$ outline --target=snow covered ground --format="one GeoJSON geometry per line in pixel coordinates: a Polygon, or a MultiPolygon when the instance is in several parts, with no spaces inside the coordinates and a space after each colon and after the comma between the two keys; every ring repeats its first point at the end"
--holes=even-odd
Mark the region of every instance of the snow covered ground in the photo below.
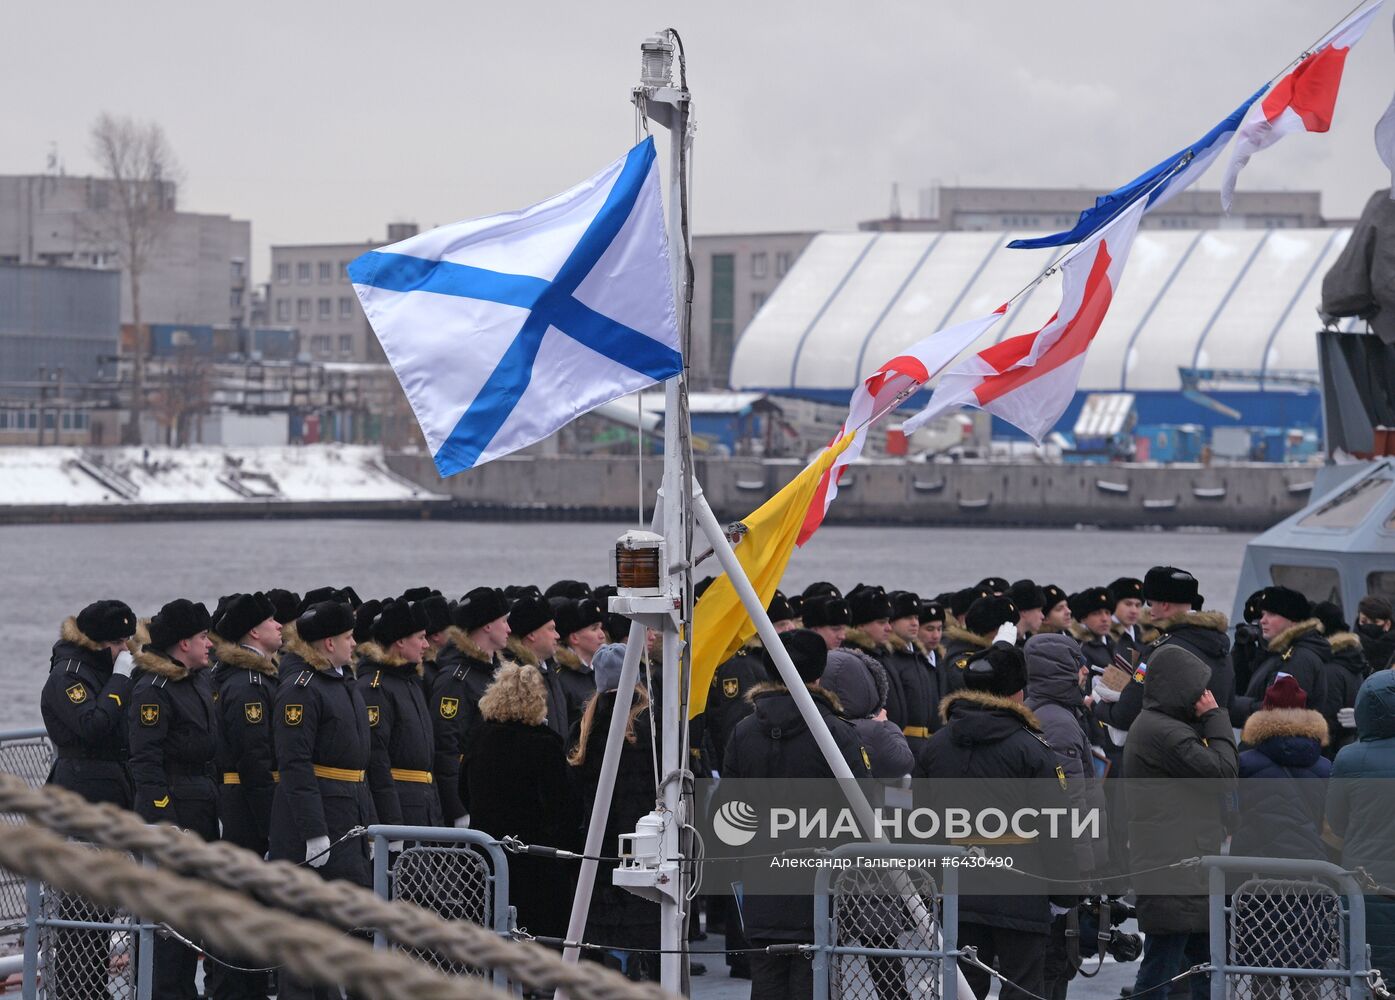
{"type": "Polygon", "coordinates": [[[0,506],[201,503],[243,504],[264,501],[381,501],[433,499],[438,496],[388,471],[379,448],[330,444],[299,447],[81,448],[0,448],[0,506]]]}

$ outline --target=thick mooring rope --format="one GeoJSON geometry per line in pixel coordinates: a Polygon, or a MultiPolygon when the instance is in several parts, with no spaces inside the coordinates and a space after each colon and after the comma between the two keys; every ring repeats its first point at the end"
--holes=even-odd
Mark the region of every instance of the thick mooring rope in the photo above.
{"type": "MultiPolygon", "coordinates": [[[[634,982],[595,963],[565,964],[555,952],[529,942],[507,940],[488,928],[464,921],[449,921],[414,904],[382,900],[370,891],[343,881],[329,881],[287,862],[266,862],[253,853],[224,842],[206,842],[195,835],[164,825],[147,825],[136,815],[109,804],[93,805],[72,792],[52,786],[32,789],[19,777],[0,773],[0,813],[18,813],[36,824],[111,850],[132,853],[170,871],[198,879],[197,885],[180,878],[181,887],[170,894],[175,907],[194,904],[210,883],[220,885],[245,902],[248,896],[270,907],[312,917],[345,931],[366,927],[380,930],[387,939],[403,947],[433,952],[448,962],[502,970],[510,980],[533,989],[564,989],[573,1000],[663,1000],[667,995],[655,984],[634,982]]],[[[258,953],[248,945],[257,938],[226,940],[191,924],[182,908],[172,917],[160,912],[141,901],[104,898],[100,901],[205,937],[222,948],[270,965],[285,964],[297,977],[303,974],[293,961],[295,949],[258,953]]],[[[6,829],[0,865],[21,874],[37,876],[67,891],[97,899],[87,883],[101,876],[88,851],[68,870],[30,871],[35,860],[11,849],[14,830],[6,829]]],[[[474,992],[404,991],[373,996],[494,996],[477,985],[474,992]]],[[[330,982],[350,982],[348,966],[335,960],[315,963],[334,974],[330,982]]],[[[150,880],[157,871],[137,865],[138,879],[150,880]]],[[[371,950],[357,941],[350,944],[378,957],[390,952],[371,950]]],[[[429,968],[403,956],[396,957],[413,969],[429,968]]],[[[463,979],[448,980],[433,971],[433,982],[464,983],[463,979]]],[[[395,970],[390,978],[397,984],[405,982],[395,970]]],[[[328,931],[342,946],[347,940],[328,931]]]]}
{"type": "Polygon", "coordinates": [[[122,854],[94,851],[34,824],[7,828],[0,840],[0,865],[18,874],[42,880],[64,891],[85,897],[98,905],[139,913],[142,918],[165,922],[216,947],[252,956],[258,961],[284,966],[301,980],[326,987],[351,982],[356,993],[379,1000],[405,1000],[430,997],[434,1000],[503,1000],[507,996],[480,979],[450,978],[400,952],[374,949],[364,941],[351,938],[323,924],[264,907],[235,892],[147,867],[122,854]]]}

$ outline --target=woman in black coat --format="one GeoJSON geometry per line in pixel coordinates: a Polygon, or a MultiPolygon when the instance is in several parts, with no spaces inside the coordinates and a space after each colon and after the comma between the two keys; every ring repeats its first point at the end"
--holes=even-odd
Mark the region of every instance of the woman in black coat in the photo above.
{"type": "MultiPolygon", "coordinates": [[[[470,804],[473,827],[496,838],[515,837],[529,844],[578,850],[582,813],[561,737],[546,723],[547,693],[541,676],[533,666],[510,664],[500,669],[478,703],[482,721],[475,728],[464,757],[461,774],[462,794],[470,804]]],[[[576,872],[575,863],[525,855],[509,856],[510,903],[517,909],[517,925],[536,935],[563,937],[567,928],[576,872]]]]}
{"type": "MultiPolygon", "coordinates": [[[[633,693],[607,818],[603,843],[613,848],[620,834],[634,832],[639,819],[654,810],[656,799],[654,762],[648,695],[641,684],[633,693]]],[[[587,923],[586,940],[625,949],[659,949],[659,905],[611,883],[615,862],[603,861],[598,865],[587,923]]],[[[594,802],[610,725],[618,701],[617,690],[600,691],[587,702],[576,732],[575,744],[568,759],[573,766],[588,814],[594,802]]],[[[652,956],[643,956],[630,952],[624,962],[626,973],[633,978],[658,978],[649,974],[652,956]],[[632,968],[637,958],[645,969],[632,968]]]]}

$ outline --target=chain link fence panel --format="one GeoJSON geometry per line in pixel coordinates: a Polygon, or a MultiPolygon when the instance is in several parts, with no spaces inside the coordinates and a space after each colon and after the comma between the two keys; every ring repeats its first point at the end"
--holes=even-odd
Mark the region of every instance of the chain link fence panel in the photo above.
{"type": "Polygon", "coordinates": [[[1257,878],[1241,883],[1232,896],[1228,942],[1228,963],[1237,966],[1329,971],[1335,974],[1329,977],[1309,977],[1228,973],[1226,994],[1236,1000],[1280,1000],[1284,995],[1294,1000],[1345,1000],[1348,994],[1346,937],[1341,894],[1330,886],[1312,880],[1257,878]]]}
{"type": "MultiPolygon", "coordinates": [[[[494,920],[490,861],[473,847],[463,845],[419,843],[400,852],[391,869],[391,899],[407,901],[433,911],[448,920],[466,921],[484,926],[492,926],[494,920]]],[[[428,950],[412,948],[405,951],[414,958],[434,966],[446,974],[484,977],[491,974],[488,969],[451,962],[428,950]]]]}
{"type": "MultiPolygon", "coordinates": [[[[899,871],[853,868],[841,872],[832,883],[833,946],[858,948],[933,952],[938,949],[942,918],[942,896],[933,874],[925,870],[899,871]],[[930,919],[928,925],[912,920],[907,901],[897,888],[909,884],[919,896],[930,919]]],[[[943,964],[938,956],[910,957],[834,953],[830,958],[829,976],[830,996],[847,1000],[884,1000],[910,998],[940,1000],[943,964]]]]}
{"type": "MultiPolygon", "coordinates": [[[[0,733],[0,770],[21,777],[33,788],[44,784],[52,767],[54,752],[51,744],[42,730],[27,730],[15,733],[0,733]]],[[[24,928],[26,910],[25,881],[5,869],[0,869],[0,952],[12,950],[24,928]]],[[[0,825],[20,823],[20,818],[12,814],[0,814],[0,825]]]]}
{"type": "Polygon", "coordinates": [[[136,923],[127,913],[100,908],[88,899],[44,886],[39,916],[45,920],[77,921],[99,925],[94,927],[71,927],[42,924],[39,931],[38,1000],[136,1000],[136,923]]]}

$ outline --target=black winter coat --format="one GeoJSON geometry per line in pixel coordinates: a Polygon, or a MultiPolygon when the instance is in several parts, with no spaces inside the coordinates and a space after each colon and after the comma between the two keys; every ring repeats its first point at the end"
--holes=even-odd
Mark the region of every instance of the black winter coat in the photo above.
{"type": "MultiPolygon", "coordinates": [[[[834,776],[787,687],[768,682],[755,686],[748,694],[754,712],[737,725],[728,743],[721,773],[724,778],[830,778],[834,776]]],[[[753,941],[813,942],[813,909],[809,896],[745,895],[741,915],[746,936],[753,941]]],[[[840,717],[837,699],[817,685],[808,686],[815,705],[855,778],[870,778],[870,762],[851,724],[840,717]]]]}
{"type": "Polygon", "coordinates": [[[130,767],[135,790],[135,811],[149,823],[166,822],[188,829],[209,840],[218,839],[217,793],[212,770],[218,741],[218,721],[210,670],[193,671],[148,646],[135,656],[138,672],[131,692],[132,706],[129,716],[130,767]]]}
{"type": "Polygon", "coordinates": [[[1226,616],[1218,612],[1186,612],[1157,623],[1157,636],[1143,652],[1143,659],[1131,680],[1120,693],[1118,701],[1113,703],[1097,702],[1092,709],[1095,718],[1106,725],[1128,731],[1144,708],[1144,683],[1149,661],[1154,652],[1169,645],[1185,649],[1208,665],[1210,676],[1206,686],[1215,696],[1218,706],[1228,712],[1235,698],[1234,672],[1229,656],[1229,642],[1226,616]]]}
{"type": "MultiPolygon", "coordinates": [[[[510,835],[530,844],[578,850],[583,821],[580,802],[571,768],[566,764],[563,740],[547,725],[482,720],[471,734],[461,776],[470,805],[472,826],[498,839],[510,835]]],[[[518,925],[537,935],[564,936],[567,928],[577,867],[574,862],[520,855],[510,857],[510,903],[516,907],[518,925]]]]}
{"type": "Polygon", "coordinates": [[[596,694],[594,675],[591,667],[582,663],[579,655],[568,647],[560,646],[553,659],[556,667],[557,678],[563,693],[566,710],[566,722],[568,735],[578,723],[587,703],[596,694]]]}
{"type": "Polygon", "coordinates": [[[1322,837],[1327,783],[1332,764],[1322,756],[1322,747],[1327,741],[1326,722],[1319,712],[1309,709],[1269,709],[1253,713],[1243,729],[1242,741],[1247,747],[1239,756],[1238,828],[1233,836],[1230,854],[1240,856],[1327,860],[1322,837]]]}
{"type": "Polygon", "coordinates": [[[1242,721],[1259,708],[1267,689],[1281,672],[1291,674],[1307,696],[1307,703],[1315,707],[1323,706],[1327,700],[1326,664],[1331,658],[1331,647],[1321,631],[1321,624],[1316,618],[1294,624],[1268,642],[1267,653],[1254,669],[1247,690],[1234,699],[1234,712],[1237,722],[1242,721]]]}
{"type": "Polygon", "coordinates": [[[351,827],[375,825],[377,816],[365,777],[373,754],[368,712],[347,667],[335,674],[324,656],[298,639],[285,643],[280,662],[281,679],[272,720],[276,754],[280,776],[274,795],[270,836],[271,859],[305,862],[307,841],[326,836],[334,844],[327,863],[316,870],[325,879],[343,879],[364,886],[372,885],[367,838],[357,837],[336,843],[351,827]]]}
{"type": "MultiPolygon", "coordinates": [[[[613,885],[611,875],[617,863],[607,861],[599,862],[587,925],[587,940],[635,948],[659,948],[659,905],[613,885]]],[[[632,740],[623,740],[603,841],[608,855],[622,833],[633,833],[640,818],[655,809],[654,765],[648,710],[636,717],[632,740]]],[[[596,708],[586,743],[586,754],[575,770],[585,816],[589,817],[595,798],[608,732],[618,696],[614,690],[597,695],[596,708]]]]}
{"type": "MultiPolygon", "coordinates": [[[[1223,809],[1238,773],[1238,757],[1228,714],[1220,707],[1197,719],[1193,709],[1209,684],[1210,667],[1177,644],[1151,653],[1144,685],[1144,708],[1129,731],[1123,759],[1123,776],[1129,780],[1127,803],[1130,859],[1134,872],[1166,866],[1193,856],[1219,854],[1225,837],[1223,809]]],[[[1208,929],[1207,874],[1199,869],[1168,869],[1136,876],[1139,927],[1146,933],[1200,933],[1208,929]]]]}
{"type": "Polygon", "coordinates": [[[216,757],[215,776],[219,789],[219,806],[223,839],[259,854],[265,854],[269,845],[270,819],[277,775],[271,717],[279,684],[277,662],[250,648],[218,641],[215,646],[218,661],[212,673],[220,725],[220,738],[216,757]]]}
{"type": "Polygon", "coordinates": [[[112,673],[112,655],[77,629],[76,619],[70,617],[62,624],[60,640],[53,647],[49,671],[41,693],[41,716],[57,755],[47,782],[72,790],[92,802],[110,802],[128,810],[133,804],[133,791],[127,767],[127,714],[132,678],[112,673]]]}
{"type": "Polygon", "coordinates": [[[1147,661],[1157,650],[1169,645],[1179,645],[1206,663],[1211,672],[1208,686],[1220,707],[1228,710],[1236,694],[1234,671],[1230,656],[1230,641],[1227,632],[1229,624],[1226,616],[1220,612],[1190,611],[1157,623],[1158,637],[1144,650],[1143,661],[1147,661]]]}
{"type": "Polygon", "coordinates": [[[901,729],[914,756],[942,724],[937,709],[942,696],[939,671],[931,664],[922,644],[893,639],[889,649],[880,659],[889,674],[890,685],[886,707],[888,718],[901,729]]]}
{"type": "Polygon", "coordinates": [[[461,798],[461,761],[471,733],[479,724],[478,701],[491,682],[499,664],[498,659],[489,657],[458,628],[452,627],[448,632],[448,645],[436,658],[441,669],[434,684],[428,702],[433,728],[434,754],[434,771],[444,822],[449,825],[468,812],[468,805],[461,798]]]}
{"type": "Polygon", "coordinates": [[[1116,641],[1112,635],[1097,636],[1081,625],[1077,624],[1071,627],[1071,636],[1080,644],[1082,652],[1091,669],[1092,675],[1098,675],[1114,662],[1116,651],[1116,641]]]}
{"type": "MultiPolygon", "coordinates": [[[[992,805],[1010,816],[1021,808],[1069,808],[1070,802],[1059,774],[1055,752],[1043,736],[1040,722],[1025,704],[979,691],[963,690],[947,697],[941,706],[944,725],[930,740],[918,763],[916,777],[951,779],[1042,779],[1000,786],[1003,794],[1020,795],[1020,800],[1010,802],[995,794],[992,805]]],[[[1017,931],[1046,935],[1051,927],[1050,898],[1069,905],[1078,897],[1069,889],[1061,888],[1054,892],[1043,886],[1036,895],[963,895],[960,901],[960,920],[1017,931]]],[[[1040,837],[1037,842],[1013,846],[1010,852],[1016,868],[1061,879],[1077,879],[1080,873],[1073,845],[1066,837],[1040,837]]],[[[1007,853],[990,843],[980,845],[990,858],[1007,853]]],[[[936,797],[937,809],[956,804],[936,797]]]]}
{"type": "Polygon", "coordinates": [[[1338,718],[1341,709],[1354,707],[1359,688],[1371,671],[1358,635],[1350,633],[1339,633],[1327,638],[1333,655],[1326,665],[1326,698],[1320,709],[1329,726],[1328,758],[1335,757],[1336,752],[1356,739],[1356,729],[1343,729],[1338,718]]]}
{"type": "Polygon", "coordinates": [[[943,642],[944,652],[941,662],[939,691],[942,699],[948,694],[964,689],[964,670],[974,654],[992,645],[995,637],[973,633],[953,622],[948,622],[945,629],[943,642]]]}
{"type": "Polygon", "coordinates": [[[374,642],[359,646],[357,688],[365,706],[374,749],[369,769],[368,781],[379,824],[437,826],[442,824],[441,804],[432,773],[434,754],[432,722],[421,688],[418,665],[394,656],[374,642]]]}
{"type": "Polygon", "coordinates": [[[770,680],[759,653],[764,647],[758,638],[753,638],[732,657],[718,666],[714,674],[704,712],[704,736],[709,760],[719,771],[724,761],[728,742],[737,724],[753,712],[752,705],[746,696],[753,687],[770,680]]]}
{"type": "Polygon", "coordinates": [[[1395,628],[1377,633],[1373,630],[1369,633],[1359,627],[1360,639],[1367,663],[1372,671],[1383,669],[1395,665],[1395,628]]]}

